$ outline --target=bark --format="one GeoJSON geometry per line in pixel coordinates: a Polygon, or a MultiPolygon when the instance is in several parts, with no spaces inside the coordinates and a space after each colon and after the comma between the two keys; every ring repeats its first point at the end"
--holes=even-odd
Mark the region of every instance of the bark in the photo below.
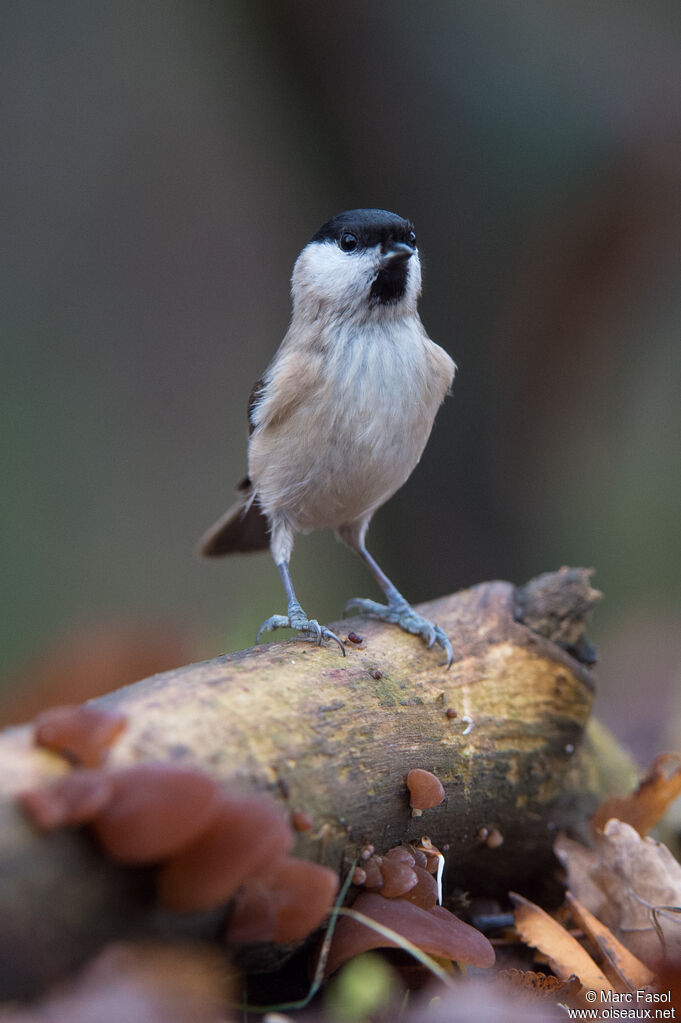
{"type": "MultiPolygon", "coordinates": [[[[295,853],[344,871],[359,847],[370,842],[378,851],[426,835],[447,853],[450,884],[478,893],[514,889],[526,892],[551,862],[551,845],[558,830],[581,833],[587,816],[604,793],[598,757],[584,731],[595,694],[592,670],[573,655],[582,648],[585,617],[597,598],[585,570],[562,570],[518,589],[505,582],[486,583],[420,607],[451,636],[456,658],[449,672],[439,665],[442,655],[390,625],[352,618],[332,627],[343,636],[353,629],[365,638],[342,659],[335,645],[322,648],[294,640],[257,647],[145,679],[94,702],[126,712],[129,726],[112,750],[108,763],[118,766],[152,759],[197,764],[225,783],[270,793],[291,811],[305,811],[315,823],[312,831],[300,834],[295,853]],[[412,818],[404,778],[415,766],[435,772],[448,794],[443,805],[412,818]],[[481,842],[481,828],[499,829],[504,843],[491,850],[481,842]]],[[[40,836],[15,808],[14,795],[68,769],[60,757],[34,748],[30,726],[7,730],[0,738],[0,988],[4,996],[30,993],[83,960],[105,941],[135,933],[191,932],[211,936],[222,914],[173,917],[154,906],[152,870],[118,869],[105,860],[84,830],[40,836]]]]}

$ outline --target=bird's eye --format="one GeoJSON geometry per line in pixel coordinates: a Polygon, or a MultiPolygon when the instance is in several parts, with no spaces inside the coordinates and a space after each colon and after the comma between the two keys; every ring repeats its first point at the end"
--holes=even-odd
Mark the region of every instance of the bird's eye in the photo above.
{"type": "Polygon", "coordinates": [[[413,230],[409,232],[408,241],[409,239],[409,244],[415,247],[416,245],[416,236],[414,231],[413,230]]]}
{"type": "Polygon", "coordinates": [[[340,238],[339,244],[342,250],[346,252],[350,252],[356,249],[357,245],[357,239],[355,235],[347,231],[346,233],[342,234],[340,238]]]}

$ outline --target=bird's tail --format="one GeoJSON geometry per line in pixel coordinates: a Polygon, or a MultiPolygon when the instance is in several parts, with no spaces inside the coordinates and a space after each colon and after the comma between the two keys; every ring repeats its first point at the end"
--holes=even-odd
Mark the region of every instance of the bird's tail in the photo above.
{"type": "Polygon", "coordinates": [[[202,555],[211,557],[237,553],[243,553],[267,549],[269,545],[269,529],[267,520],[253,496],[250,479],[246,476],[237,487],[240,494],[239,500],[225,512],[223,516],[205,533],[199,542],[199,550],[202,555]]]}

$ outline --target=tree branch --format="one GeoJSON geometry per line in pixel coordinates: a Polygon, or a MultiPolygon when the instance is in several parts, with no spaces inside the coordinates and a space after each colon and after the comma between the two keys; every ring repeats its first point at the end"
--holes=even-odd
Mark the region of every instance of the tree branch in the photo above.
{"type": "MultiPolygon", "coordinates": [[[[295,854],[341,869],[360,844],[372,843],[378,851],[426,835],[447,853],[450,884],[480,892],[514,888],[524,891],[547,868],[556,831],[581,832],[587,816],[604,793],[594,752],[584,733],[594,694],[592,671],[558,644],[579,650],[585,616],[597,598],[585,570],[563,570],[519,589],[505,582],[490,582],[419,607],[451,636],[456,658],[449,672],[437,664],[442,655],[392,626],[352,618],[332,628],[343,635],[353,629],[365,637],[360,647],[347,644],[347,656],[295,640],[269,644],[153,676],[93,702],[126,713],[129,725],[110,753],[109,763],[116,767],[153,759],[198,765],[225,784],[270,793],[291,811],[303,811],[313,820],[313,830],[300,834],[295,854]],[[444,804],[412,818],[404,776],[417,766],[436,773],[448,793],[444,804]],[[504,844],[487,848],[483,828],[499,830],[504,844]],[[544,623],[540,633],[515,618],[544,623]]],[[[71,968],[109,939],[140,931],[213,933],[220,914],[201,914],[181,919],[159,911],[154,902],[152,871],[117,868],[104,858],[85,831],[40,835],[23,818],[14,801],[16,794],[69,769],[61,758],[34,747],[30,726],[7,730],[0,738],[0,979],[5,995],[25,994],[71,968]]]]}

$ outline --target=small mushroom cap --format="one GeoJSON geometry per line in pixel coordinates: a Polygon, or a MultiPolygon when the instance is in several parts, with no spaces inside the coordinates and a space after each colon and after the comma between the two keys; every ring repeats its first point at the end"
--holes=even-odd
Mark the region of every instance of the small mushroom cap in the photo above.
{"type": "Polygon", "coordinates": [[[301,940],[316,929],[330,911],[339,886],[339,879],[335,871],[322,865],[293,858],[286,858],[273,874],[272,889],[277,894],[277,928],[274,938],[275,942],[283,943],[301,940]]]}
{"type": "Polygon", "coordinates": [[[364,863],[363,868],[365,875],[364,885],[369,888],[379,890],[383,887],[383,879],[382,866],[383,858],[379,856],[373,856],[364,863]]]}
{"type": "Polygon", "coordinates": [[[272,871],[246,882],[237,893],[233,910],[227,929],[227,938],[231,941],[273,941],[277,943],[287,943],[301,940],[317,929],[332,907],[339,883],[338,877],[334,871],[321,865],[294,858],[284,858],[272,871]]]}
{"type": "Polygon", "coordinates": [[[429,909],[433,907],[437,904],[438,896],[437,884],[435,878],[424,868],[419,867],[415,865],[413,869],[417,880],[415,885],[405,893],[404,898],[418,906],[425,909],[429,909]]]}
{"type": "Polygon", "coordinates": [[[496,826],[490,829],[485,842],[488,848],[493,849],[499,848],[504,842],[504,837],[501,831],[496,826]]]}
{"type": "Polygon", "coordinates": [[[410,849],[403,845],[402,845],[391,848],[384,855],[385,858],[397,860],[406,863],[410,866],[413,866],[415,862],[415,857],[410,849]]]}
{"type": "Polygon", "coordinates": [[[382,896],[389,898],[397,898],[405,895],[417,885],[418,878],[414,868],[407,863],[394,858],[382,857],[381,872],[383,880],[383,885],[380,890],[382,896]]]}
{"type": "Polygon", "coordinates": [[[423,850],[413,845],[408,845],[406,848],[410,851],[414,858],[415,865],[425,868],[426,870],[428,862],[428,858],[423,850]]]}
{"type": "Polygon", "coordinates": [[[226,929],[227,942],[238,943],[272,942],[277,929],[277,907],[269,887],[264,878],[253,878],[245,883],[238,889],[226,929]]]}
{"type": "Polygon", "coordinates": [[[410,806],[416,810],[428,809],[439,805],[445,799],[445,791],[439,779],[432,772],[417,768],[410,771],[407,777],[407,785],[410,792],[410,806]]]}
{"type": "MultiPolygon", "coordinates": [[[[494,948],[484,935],[443,908],[436,906],[428,911],[402,899],[389,900],[372,893],[361,893],[354,903],[352,908],[396,932],[430,955],[482,968],[492,967],[495,960],[494,948]]],[[[358,921],[348,917],[343,917],[337,922],[327,962],[326,973],[331,974],[345,961],[368,950],[385,947],[397,947],[396,943],[384,937],[358,921]]]]}
{"type": "Polygon", "coordinates": [[[92,826],[96,837],[108,855],[122,863],[140,864],[157,862],[177,853],[208,827],[220,812],[220,791],[215,781],[207,774],[197,769],[165,763],[146,763],[112,772],[109,776],[113,786],[113,797],[92,826]]]}
{"type": "Polygon", "coordinates": [[[160,899],[167,908],[182,912],[201,910],[216,906],[227,900],[243,882],[269,868],[288,853],[293,843],[293,832],[283,814],[275,804],[259,796],[222,796],[219,811],[209,828],[176,856],[161,866],[157,880],[160,899]]]}
{"type": "Polygon", "coordinates": [[[77,706],[61,706],[48,709],[37,715],[34,722],[34,739],[36,744],[61,754],[71,762],[87,767],[98,767],[104,762],[110,747],[126,726],[126,718],[123,714],[107,711],[88,704],[77,706]]]}
{"type": "Polygon", "coordinates": [[[51,830],[68,825],[82,825],[91,821],[100,813],[113,796],[113,785],[108,775],[102,771],[86,770],[73,770],[68,774],[45,786],[23,792],[18,796],[21,806],[35,825],[44,830],[51,830]]]}

